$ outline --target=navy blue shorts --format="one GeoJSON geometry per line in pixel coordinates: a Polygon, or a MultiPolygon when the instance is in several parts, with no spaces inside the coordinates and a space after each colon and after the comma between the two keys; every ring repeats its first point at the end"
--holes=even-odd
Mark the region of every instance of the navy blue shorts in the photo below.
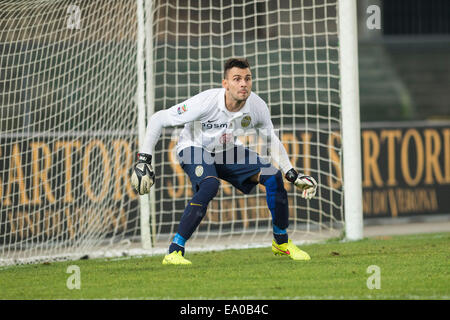
{"type": "Polygon", "coordinates": [[[220,178],[228,182],[245,194],[249,194],[258,183],[253,182],[249,180],[250,177],[260,172],[263,174],[271,175],[276,173],[277,169],[271,165],[269,161],[262,158],[255,152],[247,148],[240,146],[236,146],[232,149],[218,153],[210,153],[202,148],[196,147],[188,147],[182,150],[179,154],[179,158],[180,164],[183,169],[190,178],[194,193],[197,192],[199,183],[205,178],[209,176],[220,178]]]}

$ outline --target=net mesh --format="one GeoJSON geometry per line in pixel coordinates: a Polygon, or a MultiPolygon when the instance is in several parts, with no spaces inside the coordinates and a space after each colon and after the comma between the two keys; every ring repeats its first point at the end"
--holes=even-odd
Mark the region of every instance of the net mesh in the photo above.
{"type": "Polygon", "coordinates": [[[137,197],[127,182],[133,160],[132,152],[136,147],[135,127],[137,114],[134,99],[136,91],[136,2],[129,1],[1,1],[0,6],[0,113],[1,140],[0,155],[1,203],[0,220],[0,259],[2,263],[17,263],[34,259],[44,260],[61,255],[78,257],[97,249],[115,247],[130,242],[139,235],[139,214],[137,197]]]}

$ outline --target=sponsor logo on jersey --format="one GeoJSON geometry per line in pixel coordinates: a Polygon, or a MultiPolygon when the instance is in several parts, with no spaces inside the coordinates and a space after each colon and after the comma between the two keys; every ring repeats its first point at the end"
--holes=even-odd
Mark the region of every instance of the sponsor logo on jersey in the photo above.
{"type": "Polygon", "coordinates": [[[250,125],[251,121],[251,117],[247,115],[248,116],[243,117],[243,119],[241,121],[241,126],[244,128],[248,127],[250,125]]]}
{"type": "Polygon", "coordinates": [[[177,109],[178,114],[180,115],[187,111],[188,109],[186,105],[184,104],[183,106],[179,106],[177,109]]]}
{"type": "Polygon", "coordinates": [[[221,128],[228,128],[228,124],[226,123],[221,123],[223,124],[217,123],[211,123],[217,120],[210,120],[205,123],[202,123],[203,130],[204,129],[221,128]]]}

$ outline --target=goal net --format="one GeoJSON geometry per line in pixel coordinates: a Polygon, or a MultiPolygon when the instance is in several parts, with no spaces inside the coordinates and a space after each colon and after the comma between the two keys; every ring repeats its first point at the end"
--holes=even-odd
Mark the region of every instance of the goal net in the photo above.
{"type": "MultiPolygon", "coordinates": [[[[253,91],[266,101],[269,107],[274,125],[289,154],[292,163],[300,171],[315,177],[320,185],[316,199],[305,201],[289,182],[284,183],[289,195],[290,213],[289,236],[298,242],[340,235],[343,220],[340,157],[340,129],[339,62],[337,10],[337,0],[270,1],[153,1],[152,55],[153,73],[150,77],[154,94],[154,110],[166,109],[206,89],[221,87],[224,62],[231,57],[245,57],[249,60],[253,76],[253,91]]],[[[271,214],[267,207],[264,186],[258,187],[249,195],[245,195],[222,180],[219,193],[209,205],[206,216],[187,244],[188,249],[210,249],[214,247],[242,247],[271,244],[272,234],[271,214]]],[[[155,242],[167,246],[176,232],[184,207],[193,195],[189,179],[177,162],[175,148],[180,128],[163,130],[162,138],[155,148],[155,167],[158,177],[154,192],[155,242]]],[[[255,134],[239,138],[252,149],[261,152],[261,142],[255,134]]]]}
{"type": "MultiPolygon", "coordinates": [[[[139,197],[130,185],[130,177],[143,127],[151,112],[170,107],[204,90],[221,86],[224,61],[231,57],[246,57],[250,63],[254,79],[253,90],[268,103],[274,125],[294,164],[299,170],[315,177],[319,184],[317,196],[307,202],[286,182],[290,207],[289,236],[298,242],[339,235],[343,225],[343,200],[341,166],[339,67],[337,0],[277,1],[273,0],[229,1],[122,0],[118,1],[34,0],[11,0],[0,2],[0,140],[0,265],[94,256],[93,252],[105,255],[143,253],[164,254],[175,233],[186,203],[193,196],[190,182],[176,160],[175,148],[180,128],[165,129],[155,149],[154,163],[157,179],[150,196],[139,197]]],[[[205,218],[188,243],[188,250],[196,250],[269,245],[272,234],[271,216],[266,204],[264,188],[258,187],[249,195],[244,195],[223,180],[219,192],[210,204],[205,218]]],[[[248,146],[257,151],[262,147],[258,136],[249,135],[239,138],[248,146]]]]}
{"type": "Polygon", "coordinates": [[[128,183],[137,141],[136,131],[137,115],[135,100],[137,85],[137,7],[135,1],[72,1],[12,0],[0,2],[0,106],[1,110],[0,179],[1,210],[0,215],[0,265],[71,257],[79,258],[95,250],[107,250],[129,246],[132,239],[139,238],[140,228],[138,198],[128,183]]]}

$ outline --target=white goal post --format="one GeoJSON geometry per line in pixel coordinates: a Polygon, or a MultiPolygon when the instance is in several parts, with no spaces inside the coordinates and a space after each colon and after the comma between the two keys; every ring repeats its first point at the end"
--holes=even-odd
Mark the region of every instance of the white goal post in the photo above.
{"type": "MultiPolygon", "coordinates": [[[[174,149],[181,128],[165,129],[156,147],[153,162],[158,177],[150,195],[139,197],[130,184],[131,170],[151,114],[180,102],[203,90],[221,86],[224,60],[234,56],[245,57],[249,60],[254,78],[253,90],[268,103],[274,125],[294,164],[298,169],[315,177],[320,186],[314,200],[306,201],[286,182],[290,207],[289,236],[298,243],[345,235],[348,240],[362,239],[362,222],[356,17],[356,0],[308,0],[296,1],[258,0],[210,1],[143,0],[91,1],[69,0],[7,0],[0,3],[0,225],[0,265],[6,265],[88,257],[165,253],[177,227],[186,202],[192,197],[190,182],[176,160],[174,149]]],[[[203,221],[188,243],[189,251],[268,246],[272,237],[271,216],[266,204],[264,188],[258,187],[249,195],[244,195],[223,181],[203,221]]],[[[244,143],[258,151],[262,147],[257,135],[240,137],[244,143]]]]}
{"type": "Polygon", "coordinates": [[[361,156],[361,141],[360,118],[359,91],[358,52],[357,17],[357,8],[356,0],[339,0],[339,25],[340,59],[341,93],[342,116],[343,174],[345,183],[344,189],[345,228],[347,240],[359,240],[363,238],[362,183],[361,156]]]}

